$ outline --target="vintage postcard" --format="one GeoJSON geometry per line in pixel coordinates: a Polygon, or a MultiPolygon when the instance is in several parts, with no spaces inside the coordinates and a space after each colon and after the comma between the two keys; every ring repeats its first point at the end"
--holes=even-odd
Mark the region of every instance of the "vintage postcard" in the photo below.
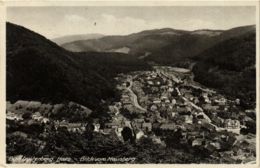
{"type": "Polygon", "coordinates": [[[0,8],[1,14],[1,109],[1,167],[24,167],[35,166],[62,167],[90,165],[94,166],[115,164],[111,166],[154,166],[158,165],[180,167],[184,166],[199,167],[259,167],[259,101],[258,97],[259,67],[259,1],[193,1],[189,2],[173,1],[76,1],[23,1],[3,1],[0,8]]]}

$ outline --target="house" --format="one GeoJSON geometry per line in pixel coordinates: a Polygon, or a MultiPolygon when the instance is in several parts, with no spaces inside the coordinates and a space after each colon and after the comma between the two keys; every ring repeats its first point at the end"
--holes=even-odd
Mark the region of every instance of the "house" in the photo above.
{"type": "Polygon", "coordinates": [[[214,106],[210,104],[203,104],[202,107],[204,110],[210,111],[214,111],[218,110],[219,106],[214,106]]]}
{"type": "Polygon", "coordinates": [[[185,94],[184,92],[184,97],[190,100],[191,102],[194,98],[194,97],[191,93],[187,92],[185,94]]]}
{"type": "Polygon", "coordinates": [[[144,119],[142,118],[138,118],[134,119],[134,122],[139,123],[145,122],[144,121],[144,119]]]}
{"type": "Polygon", "coordinates": [[[118,112],[116,107],[112,105],[110,105],[109,107],[108,105],[109,111],[109,112],[114,113],[114,114],[118,112]]]}
{"type": "Polygon", "coordinates": [[[221,157],[219,153],[220,152],[214,151],[210,156],[211,158],[216,159],[220,158],[221,157]]]}
{"type": "Polygon", "coordinates": [[[122,83],[122,85],[125,89],[127,85],[124,81],[124,83],[122,83]]]}
{"type": "Polygon", "coordinates": [[[42,104],[40,103],[42,102],[34,101],[30,101],[27,105],[26,109],[29,110],[29,109],[32,110],[38,110],[42,104]]]}
{"type": "Polygon", "coordinates": [[[168,88],[168,92],[173,92],[174,90],[174,88],[170,87],[168,88]]]}
{"type": "Polygon", "coordinates": [[[201,126],[207,130],[209,130],[211,132],[215,131],[216,129],[214,125],[210,123],[206,122],[202,122],[201,125],[201,126]]]}
{"type": "Polygon", "coordinates": [[[154,122],[152,125],[152,129],[155,130],[160,128],[161,123],[158,122],[154,122]]]}
{"type": "Polygon", "coordinates": [[[153,103],[156,104],[160,104],[161,102],[161,100],[157,98],[153,100],[153,103]]]}
{"type": "Polygon", "coordinates": [[[148,85],[154,85],[153,81],[147,81],[148,85]]]}
{"type": "Polygon", "coordinates": [[[181,97],[181,93],[177,87],[175,89],[179,97],[180,95],[181,97]]]}
{"type": "Polygon", "coordinates": [[[206,98],[207,96],[208,98],[208,93],[207,92],[203,92],[201,93],[202,97],[206,98]]]}
{"type": "Polygon", "coordinates": [[[116,101],[115,106],[120,109],[122,107],[122,103],[121,102],[117,102],[116,101]]]}
{"type": "Polygon", "coordinates": [[[131,121],[125,120],[124,123],[125,126],[131,128],[131,121]]]}
{"type": "Polygon", "coordinates": [[[149,80],[152,78],[149,76],[147,76],[146,79],[149,80]]]}
{"type": "Polygon", "coordinates": [[[124,94],[120,97],[122,97],[122,99],[125,99],[129,98],[129,95],[124,94]]]}
{"type": "Polygon", "coordinates": [[[25,133],[20,131],[16,131],[12,133],[12,135],[17,136],[24,137],[22,138],[27,138],[29,136],[25,133]]]}
{"type": "Polygon", "coordinates": [[[44,117],[41,122],[46,124],[47,123],[51,121],[49,119],[44,117]]]}
{"type": "Polygon", "coordinates": [[[194,105],[195,104],[198,104],[199,102],[199,100],[196,96],[193,100],[194,105]]]}
{"type": "Polygon", "coordinates": [[[245,110],[245,113],[256,113],[256,110],[254,109],[249,109],[245,110]]]}
{"type": "Polygon", "coordinates": [[[124,128],[120,127],[116,129],[115,128],[115,132],[118,137],[122,137],[122,134],[121,134],[123,130],[123,129],[124,128]]]}
{"type": "Polygon", "coordinates": [[[19,115],[14,113],[10,111],[7,111],[6,118],[6,119],[13,120],[17,120],[18,121],[23,120],[22,116],[20,113],[19,115]]]}
{"type": "Polygon", "coordinates": [[[232,152],[233,150],[234,156],[236,156],[243,155],[244,153],[240,146],[239,146],[235,145],[237,146],[232,147],[232,152]]]}
{"type": "Polygon", "coordinates": [[[172,112],[171,115],[171,117],[175,117],[177,113],[176,112],[172,112]]]}
{"type": "Polygon", "coordinates": [[[132,103],[130,98],[129,97],[127,98],[121,98],[121,102],[125,105],[128,105],[132,103]]]}
{"type": "Polygon", "coordinates": [[[100,125],[101,124],[97,123],[92,124],[94,125],[94,130],[95,132],[99,132],[100,130],[100,125]]]}
{"type": "MultiPolygon", "coordinates": [[[[167,84],[171,89],[173,86],[173,82],[169,80],[167,80],[167,84]]],[[[174,89],[173,88],[173,90],[174,90],[174,89]]]]}
{"type": "Polygon", "coordinates": [[[212,121],[215,125],[219,126],[219,127],[223,125],[224,119],[223,119],[219,117],[214,117],[213,116],[212,121]]]}
{"type": "Polygon", "coordinates": [[[129,103],[130,104],[125,104],[123,105],[123,109],[126,109],[132,112],[134,109],[134,108],[133,104],[129,103]]]}
{"type": "Polygon", "coordinates": [[[176,103],[176,99],[172,99],[172,104],[175,105],[176,103]]]}
{"type": "Polygon", "coordinates": [[[205,148],[208,152],[213,153],[217,150],[216,147],[211,144],[207,144],[206,143],[205,148]]]}
{"type": "Polygon", "coordinates": [[[223,106],[224,104],[225,106],[227,101],[223,96],[222,98],[214,100],[214,103],[215,101],[218,105],[222,105],[223,106]]]}
{"type": "Polygon", "coordinates": [[[193,116],[191,115],[184,115],[184,122],[188,124],[192,124],[193,122],[193,116]]]}
{"type": "Polygon", "coordinates": [[[32,119],[37,120],[35,121],[39,121],[42,116],[40,113],[41,112],[36,112],[32,115],[32,119]]]}
{"type": "Polygon", "coordinates": [[[253,122],[255,121],[251,118],[247,116],[246,115],[243,119],[244,122],[253,122]]]}
{"type": "Polygon", "coordinates": [[[58,127],[67,127],[68,125],[68,121],[67,123],[64,119],[63,121],[59,122],[61,121],[56,121],[54,122],[56,130],[58,127]]]}
{"type": "Polygon", "coordinates": [[[193,147],[196,146],[201,146],[202,145],[204,140],[201,138],[196,138],[196,139],[192,141],[192,145],[193,147]]]}
{"type": "Polygon", "coordinates": [[[163,100],[165,100],[169,98],[165,95],[162,95],[160,99],[163,100]]]}
{"type": "Polygon", "coordinates": [[[152,78],[156,78],[157,76],[157,74],[156,73],[152,73],[151,76],[152,78]]]}
{"type": "Polygon", "coordinates": [[[134,122],[136,121],[132,122],[132,127],[137,128],[137,129],[142,128],[142,123],[144,122],[134,122]]]}
{"type": "Polygon", "coordinates": [[[11,102],[10,101],[6,101],[6,110],[11,110],[12,106],[11,102]]]}
{"type": "Polygon", "coordinates": [[[14,104],[14,108],[17,109],[25,109],[27,106],[29,102],[29,101],[18,100],[18,102],[17,100],[14,104]]]}
{"type": "Polygon", "coordinates": [[[185,88],[180,88],[179,90],[184,96],[186,93],[190,93],[191,91],[185,88]]]}
{"type": "Polygon", "coordinates": [[[68,123],[67,130],[68,128],[68,131],[74,132],[79,131],[83,131],[83,130],[85,127],[80,123],[68,123]]]}
{"type": "Polygon", "coordinates": [[[180,107],[178,108],[177,109],[178,113],[182,114],[186,114],[186,112],[188,112],[187,108],[185,107],[180,107]]]}
{"type": "Polygon", "coordinates": [[[240,99],[237,98],[235,101],[236,105],[240,105],[240,99]]]}
{"type": "MultiPolygon", "coordinates": [[[[221,158],[225,161],[224,162],[230,163],[234,163],[232,164],[236,163],[236,160],[231,157],[229,156],[231,155],[226,155],[228,156],[224,155],[224,157],[221,158]]],[[[233,156],[232,154],[231,156],[233,156]]]]}
{"type": "Polygon", "coordinates": [[[55,114],[57,114],[64,106],[64,104],[55,104],[52,109],[52,113],[55,114]]]}
{"type": "Polygon", "coordinates": [[[136,134],[136,139],[138,140],[144,136],[145,136],[144,132],[142,130],[138,130],[136,134]]]}
{"type": "Polygon", "coordinates": [[[51,104],[42,104],[39,109],[39,111],[42,111],[40,112],[47,114],[45,113],[50,113],[53,107],[51,104]]]}
{"type": "Polygon", "coordinates": [[[113,122],[111,123],[105,123],[105,128],[118,128],[118,124],[113,122]]]}
{"type": "Polygon", "coordinates": [[[112,129],[110,128],[104,128],[101,132],[104,134],[108,134],[112,132],[112,129]]]}
{"type": "Polygon", "coordinates": [[[149,132],[152,130],[152,124],[150,123],[146,123],[146,122],[142,124],[142,129],[149,132]]]}
{"type": "Polygon", "coordinates": [[[164,123],[166,124],[161,124],[160,127],[161,130],[175,130],[177,128],[175,124],[171,123],[164,123]]]}
{"type": "Polygon", "coordinates": [[[152,139],[153,143],[158,144],[162,144],[162,142],[160,138],[161,137],[158,137],[154,135],[150,137],[152,139]]]}
{"type": "Polygon", "coordinates": [[[157,111],[158,109],[157,105],[156,104],[152,104],[154,105],[151,105],[150,110],[153,111],[157,111]]]}
{"type": "Polygon", "coordinates": [[[222,149],[221,148],[221,144],[218,142],[212,142],[209,144],[213,146],[218,150],[222,149]]]}
{"type": "Polygon", "coordinates": [[[224,127],[228,129],[236,129],[240,128],[240,121],[236,120],[235,120],[228,119],[224,120],[224,127]]]}
{"type": "Polygon", "coordinates": [[[203,119],[204,119],[204,115],[202,114],[198,114],[197,113],[196,118],[200,120],[203,119]]]}
{"type": "Polygon", "coordinates": [[[175,110],[176,112],[175,108],[174,110],[172,105],[167,105],[167,107],[166,111],[169,113],[173,112],[175,110]]]}

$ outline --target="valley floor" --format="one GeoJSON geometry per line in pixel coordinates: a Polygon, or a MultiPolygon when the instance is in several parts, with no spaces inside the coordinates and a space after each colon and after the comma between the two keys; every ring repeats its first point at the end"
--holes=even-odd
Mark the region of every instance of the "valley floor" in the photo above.
{"type": "MultiPolygon", "coordinates": [[[[103,119],[97,118],[88,119],[92,111],[85,107],[72,102],[70,105],[51,105],[35,103],[29,107],[27,102],[21,103],[8,104],[7,111],[7,160],[12,163],[17,162],[26,162],[26,158],[30,158],[29,153],[21,149],[21,143],[29,144],[39,153],[39,157],[46,156],[53,158],[51,152],[55,153],[56,163],[64,162],[103,163],[114,163],[113,160],[107,160],[108,156],[118,158],[126,156],[121,151],[124,147],[128,151],[134,150],[125,158],[135,158],[124,162],[133,163],[243,163],[249,163],[254,162],[256,158],[255,119],[255,110],[245,109],[241,108],[239,99],[230,100],[216,91],[205,87],[193,81],[193,75],[190,70],[176,67],[160,66],[154,66],[153,71],[138,71],[127,74],[119,74],[116,78],[118,83],[117,88],[121,95],[120,101],[109,103],[107,114],[111,117],[103,119]],[[74,112],[80,116],[72,121],[59,115],[63,111],[74,112]],[[58,136],[66,136],[71,137],[76,136],[79,138],[77,142],[73,142],[68,138],[66,142],[62,141],[62,145],[55,144],[62,139],[57,139],[58,136]],[[80,158],[88,156],[99,158],[107,158],[103,160],[72,160],[76,155],[80,158]],[[155,151],[164,155],[164,159],[158,158],[160,156],[150,156],[151,152],[147,149],[156,147],[155,151]],[[111,146],[115,148],[120,147],[114,156],[105,153],[111,150],[111,146]],[[79,151],[72,154],[69,150],[64,151],[64,148],[72,148],[79,151]],[[57,159],[57,155],[71,158],[64,161],[57,159]],[[31,116],[26,117],[25,113],[31,110],[31,116]],[[145,147],[145,141],[149,141],[150,147],[145,147]],[[40,132],[40,134],[33,134],[30,130],[40,132]],[[107,147],[107,151],[102,150],[102,145],[107,147]],[[177,151],[169,157],[169,152],[177,151]],[[94,143],[93,139],[99,142],[94,143]],[[48,115],[50,110],[52,115],[48,115]],[[36,140],[31,138],[36,136],[36,140]],[[45,110],[49,112],[42,112],[45,110]]],[[[32,159],[27,162],[39,162],[32,159]]],[[[121,162],[115,159],[117,164],[121,162]]]]}

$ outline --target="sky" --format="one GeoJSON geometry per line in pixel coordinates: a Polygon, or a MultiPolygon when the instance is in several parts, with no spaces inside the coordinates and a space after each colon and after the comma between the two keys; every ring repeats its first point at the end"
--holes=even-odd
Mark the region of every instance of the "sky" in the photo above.
{"type": "Polygon", "coordinates": [[[7,12],[7,21],[23,26],[43,35],[48,38],[51,39],[63,36],[77,34],[88,34],[97,33],[107,35],[124,35],[138,32],[144,30],[164,28],[170,28],[186,30],[209,29],[219,29],[224,30],[240,26],[255,24],[256,20],[255,15],[255,7],[251,6],[224,6],[220,7],[198,6],[194,7],[184,6],[173,6],[169,7],[161,6],[151,7],[153,6],[139,7],[109,7],[105,6],[97,7],[92,6],[90,7],[8,7],[7,12]]]}

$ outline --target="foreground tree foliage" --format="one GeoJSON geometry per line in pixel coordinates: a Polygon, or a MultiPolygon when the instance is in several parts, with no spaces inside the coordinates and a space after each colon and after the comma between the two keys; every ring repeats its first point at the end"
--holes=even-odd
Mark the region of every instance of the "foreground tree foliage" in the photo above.
{"type": "MultiPolygon", "coordinates": [[[[120,158],[126,157],[129,158],[133,157],[135,159],[133,163],[195,163],[202,159],[201,158],[197,158],[192,155],[178,149],[165,147],[155,143],[149,138],[143,138],[135,143],[130,142],[132,141],[123,142],[119,140],[115,134],[105,135],[98,133],[93,133],[93,138],[86,138],[86,134],[84,134],[69,132],[64,128],[60,128],[56,131],[52,130],[47,133],[42,133],[38,135],[33,133],[29,133],[24,136],[23,133],[19,134],[14,134],[14,132],[9,132],[7,136],[7,156],[22,155],[26,157],[48,157],[56,159],[59,157],[67,157],[72,158],[73,162],[80,163],[92,163],[90,162],[80,160],[80,158],[85,156],[99,158],[105,158],[109,157],[120,158]]],[[[110,163],[116,163],[115,161],[110,163]]]]}

